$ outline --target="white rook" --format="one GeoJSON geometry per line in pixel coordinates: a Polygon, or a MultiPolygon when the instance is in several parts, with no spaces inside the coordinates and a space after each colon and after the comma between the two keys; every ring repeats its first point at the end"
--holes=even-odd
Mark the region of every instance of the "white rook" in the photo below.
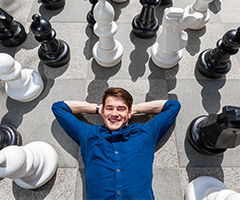
{"type": "Polygon", "coordinates": [[[41,141],[37,141],[28,144],[24,146],[16,146],[14,145],[3,148],[0,152],[0,177],[8,178],[13,179],[16,184],[21,187],[27,189],[33,189],[37,188],[41,186],[51,179],[55,172],[57,168],[58,162],[58,156],[56,152],[51,145],[41,141]]]}
{"type": "Polygon", "coordinates": [[[93,55],[95,59],[98,64],[104,67],[111,67],[117,65],[121,60],[123,53],[123,48],[120,42],[114,39],[114,35],[117,31],[117,24],[113,21],[114,17],[114,12],[113,8],[110,3],[105,0],[99,0],[99,2],[95,5],[93,13],[96,22],[94,26],[94,31],[97,36],[99,36],[99,41],[94,45],[93,50],[93,55]]]}
{"type": "Polygon", "coordinates": [[[152,55],[151,56],[154,63],[158,66],[162,68],[172,68],[181,60],[183,52],[183,48],[187,47],[188,35],[184,30],[187,28],[198,19],[202,17],[202,13],[186,14],[184,11],[184,9],[175,7],[165,8],[162,21],[162,25],[160,27],[160,34],[156,41],[152,47],[151,51],[152,55]]]}
{"type": "Polygon", "coordinates": [[[196,30],[203,28],[205,25],[210,19],[210,13],[208,8],[209,4],[214,0],[197,0],[192,4],[190,5],[185,8],[185,12],[189,14],[192,14],[197,12],[202,14],[202,16],[201,18],[197,20],[187,28],[191,29],[196,30]]]}
{"type": "Polygon", "coordinates": [[[9,97],[18,101],[23,102],[28,102],[33,100],[39,96],[43,90],[44,85],[40,75],[37,72],[30,69],[22,69],[21,64],[13,59],[13,57],[8,54],[4,53],[0,53],[0,79],[6,81],[5,88],[5,90],[9,97]]]}
{"type": "Polygon", "coordinates": [[[194,180],[188,184],[185,194],[185,200],[239,200],[240,198],[240,194],[228,189],[221,181],[212,177],[207,176],[203,176],[194,180]]]}

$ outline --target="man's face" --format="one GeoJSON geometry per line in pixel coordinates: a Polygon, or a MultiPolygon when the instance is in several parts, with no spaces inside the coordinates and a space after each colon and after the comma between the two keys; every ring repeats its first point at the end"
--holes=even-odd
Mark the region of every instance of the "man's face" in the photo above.
{"type": "Polygon", "coordinates": [[[112,131],[116,131],[120,129],[123,125],[127,125],[129,120],[131,116],[131,110],[129,110],[127,106],[124,102],[122,98],[118,97],[110,96],[106,98],[105,102],[105,106],[106,107],[102,108],[102,117],[104,121],[105,126],[109,128],[112,131]]]}

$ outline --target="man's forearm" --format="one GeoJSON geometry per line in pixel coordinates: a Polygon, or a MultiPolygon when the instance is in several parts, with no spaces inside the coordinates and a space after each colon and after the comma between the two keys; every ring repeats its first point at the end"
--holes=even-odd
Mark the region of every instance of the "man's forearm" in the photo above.
{"type": "Polygon", "coordinates": [[[64,101],[69,107],[71,110],[73,114],[85,113],[86,114],[95,114],[96,110],[96,108],[97,104],[95,103],[90,103],[82,101],[64,101]]]}
{"type": "Polygon", "coordinates": [[[141,103],[134,105],[133,104],[132,111],[133,109],[133,114],[157,114],[161,112],[164,105],[167,101],[168,100],[153,100],[155,101],[144,102],[146,103],[141,103]]]}

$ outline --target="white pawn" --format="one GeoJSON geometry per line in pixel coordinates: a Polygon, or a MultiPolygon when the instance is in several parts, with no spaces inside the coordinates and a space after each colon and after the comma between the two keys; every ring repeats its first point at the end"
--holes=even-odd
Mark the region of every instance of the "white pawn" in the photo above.
{"type": "Polygon", "coordinates": [[[99,2],[95,5],[93,13],[96,22],[94,26],[94,31],[97,36],[99,36],[99,41],[94,45],[93,50],[93,55],[97,63],[102,66],[107,67],[111,67],[117,65],[121,60],[123,53],[123,48],[120,42],[114,39],[113,36],[117,31],[117,24],[113,21],[114,17],[114,12],[113,8],[110,3],[105,0],[99,0],[99,2]]]}
{"type": "Polygon", "coordinates": [[[18,101],[23,102],[27,102],[31,101],[36,98],[40,95],[43,89],[43,82],[40,75],[37,72],[30,69],[22,69],[21,64],[13,59],[13,57],[8,54],[4,53],[0,53],[0,79],[6,81],[5,88],[5,90],[9,97],[18,101]]]}
{"type": "Polygon", "coordinates": [[[151,52],[151,56],[154,63],[158,66],[164,68],[172,68],[181,60],[183,52],[182,49],[186,47],[188,39],[187,33],[183,30],[187,28],[198,19],[202,17],[202,13],[186,14],[184,13],[184,9],[175,7],[165,8],[162,21],[162,25],[160,27],[160,34],[156,41],[152,47],[151,52]]]}
{"type": "Polygon", "coordinates": [[[41,186],[51,179],[55,172],[57,168],[58,162],[58,156],[56,152],[51,145],[41,141],[37,141],[28,144],[24,146],[16,146],[14,145],[3,148],[0,152],[0,177],[8,178],[13,179],[16,184],[21,187],[27,189],[33,189],[37,188],[41,186]]]}
{"type": "Polygon", "coordinates": [[[203,176],[194,180],[188,184],[185,194],[185,200],[239,200],[240,198],[240,194],[228,189],[221,181],[212,177],[207,176],[203,176]]]}
{"type": "Polygon", "coordinates": [[[210,3],[214,0],[197,0],[192,4],[190,5],[185,8],[185,12],[191,14],[198,12],[202,14],[203,16],[203,17],[196,21],[187,28],[191,29],[196,30],[203,28],[205,25],[210,19],[210,13],[208,7],[209,3],[210,3]]]}

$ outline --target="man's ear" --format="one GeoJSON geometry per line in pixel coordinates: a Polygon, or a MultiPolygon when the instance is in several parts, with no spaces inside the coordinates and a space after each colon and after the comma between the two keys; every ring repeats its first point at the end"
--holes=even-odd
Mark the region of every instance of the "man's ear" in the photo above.
{"type": "Polygon", "coordinates": [[[132,107],[129,111],[129,115],[128,119],[129,121],[132,116],[132,107]]]}

